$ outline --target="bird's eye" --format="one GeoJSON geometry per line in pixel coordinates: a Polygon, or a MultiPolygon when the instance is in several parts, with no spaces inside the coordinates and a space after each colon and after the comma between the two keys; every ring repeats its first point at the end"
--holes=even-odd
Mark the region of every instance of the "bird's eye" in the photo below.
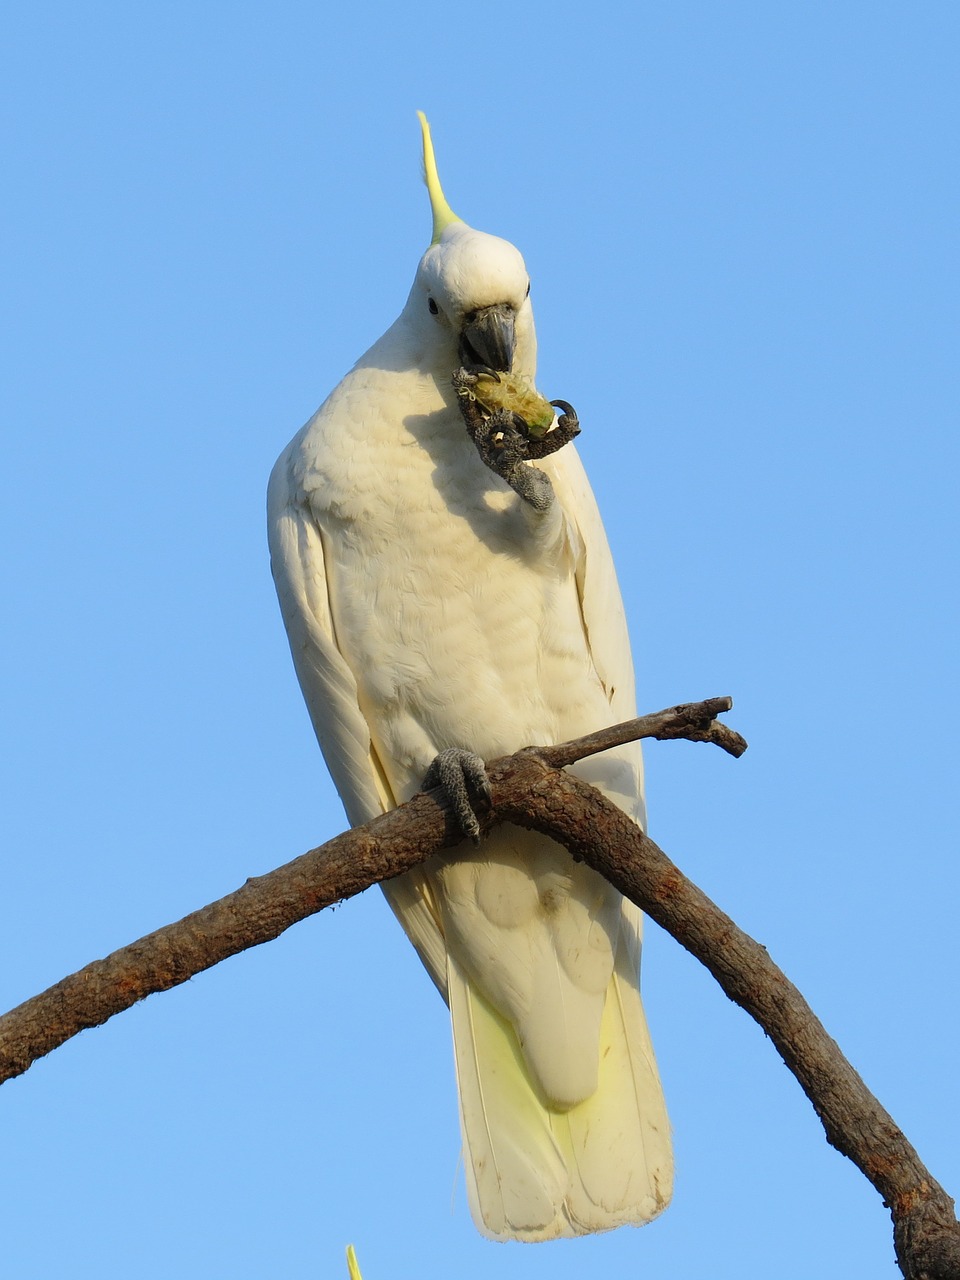
{"type": "Polygon", "coordinates": [[[438,305],[434,299],[431,296],[428,300],[428,309],[432,315],[436,315],[439,313],[439,309],[438,305]]]}
{"type": "Polygon", "coordinates": [[[525,296],[528,297],[530,296],[531,287],[531,283],[528,279],[528,283],[525,296]]]}

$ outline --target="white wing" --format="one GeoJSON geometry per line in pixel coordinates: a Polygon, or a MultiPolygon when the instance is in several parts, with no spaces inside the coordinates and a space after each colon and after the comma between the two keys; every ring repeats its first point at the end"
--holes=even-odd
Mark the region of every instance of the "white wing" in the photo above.
{"type": "Polygon", "coordinates": [[[299,498],[292,463],[300,440],[299,435],[278,459],[270,478],[267,501],[271,566],[296,672],[318,741],[352,826],[362,824],[395,805],[373,754],[369,729],[360,711],[356,682],[336,643],[330,608],[321,531],[299,498]]]}
{"type": "MultiPolygon", "coordinates": [[[[267,507],[271,567],[298,680],[324,757],[351,825],[359,825],[396,806],[360,708],[356,681],[337,644],[328,591],[322,533],[297,485],[294,466],[303,433],[294,439],[275,464],[268,486],[267,507]]],[[[415,872],[381,886],[442,996],[446,999],[446,950],[427,884],[415,872]]]]}
{"type": "MultiPolygon", "coordinates": [[[[576,578],[586,645],[604,688],[610,708],[612,725],[636,716],[635,680],[628,631],[615,568],[596,501],[578,453],[572,446],[567,446],[540,464],[550,475],[557,498],[567,515],[571,537],[576,540],[576,578]]],[[[645,821],[642,757],[640,743],[633,743],[617,754],[632,761],[636,770],[635,791],[626,804],[616,795],[611,796],[644,827],[645,821]]],[[[588,759],[574,768],[577,774],[593,781],[597,767],[588,759]]],[[[602,772],[596,784],[603,787],[602,772]]]]}

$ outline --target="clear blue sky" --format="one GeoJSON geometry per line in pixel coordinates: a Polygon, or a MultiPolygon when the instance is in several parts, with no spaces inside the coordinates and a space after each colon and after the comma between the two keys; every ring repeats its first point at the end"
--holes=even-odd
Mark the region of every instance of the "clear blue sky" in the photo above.
{"type": "MultiPolygon", "coordinates": [[[[705,747],[660,743],[647,751],[652,834],[783,965],[944,1185],[960,1194],[956,793],[957,162],[959,10],[954,3],[756,3],[411,5],[38,3],[16,6],[5,27],[4,373],[2,995],[4,1007],[335,834],[344,822],[301,705],[268,573],[262,495],[274,457],[345,370],[397,314],[430,231],[414,109],[428,111],[450,203],[470,223],[515,241],[533,273],[544,391],[577,405],[583,448],[618,561],[634,642],[641,708],[728,692],[751,750],[739,763],[705,747]]],[[[0,1239],[11,1278],[344,1277],[343,1246],[355,1241],[366,1280],[571,1280],[598,1273],[692,1280],[896,1277],[887,1212],[857,1171],[828,1146],[809,1105],[761,1032],[668,937],[650,928],[644,988],[675,1129],[679,1175],[674,1206],[650,1228],[550,1246],[495,1246],[476,1236],[464,1205],[447,1014],[374,891],[81,1036],[0,1091],[0,1239]]]]}

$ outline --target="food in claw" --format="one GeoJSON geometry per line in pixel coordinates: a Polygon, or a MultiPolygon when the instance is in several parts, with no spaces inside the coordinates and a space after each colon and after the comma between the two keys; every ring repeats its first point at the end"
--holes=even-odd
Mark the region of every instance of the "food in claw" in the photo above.
{"type": "Polygon", "coordinates": [[[501,410],[511,411],[522,419],[530,436],[538,439],[544,436],[554,421],[555,413],[553,406],[539,393],[528,378],[513,374],[502,374],[492,375],[481,372],[475,385],[471,389],[474,398],[491,413],[501,410]]]}

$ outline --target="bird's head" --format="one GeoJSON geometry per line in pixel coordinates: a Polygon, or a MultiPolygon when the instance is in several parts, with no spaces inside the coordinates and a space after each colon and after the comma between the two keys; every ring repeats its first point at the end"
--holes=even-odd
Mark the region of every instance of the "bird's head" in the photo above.
{"type": "Polygon", "coordinates": [[[512,244],[496,236],[474,230],[455,215],[445,199],[438,177],[429,126],[421,111],[425,176],[433,213],[433,240],[420,262],[407,307],[427,338],[435,337],[445,355],[453,355],[456,366],[522,373],[532,378],[535,374],[536,340],[529,295],[530,281],[522,256],[512,244]]]}

